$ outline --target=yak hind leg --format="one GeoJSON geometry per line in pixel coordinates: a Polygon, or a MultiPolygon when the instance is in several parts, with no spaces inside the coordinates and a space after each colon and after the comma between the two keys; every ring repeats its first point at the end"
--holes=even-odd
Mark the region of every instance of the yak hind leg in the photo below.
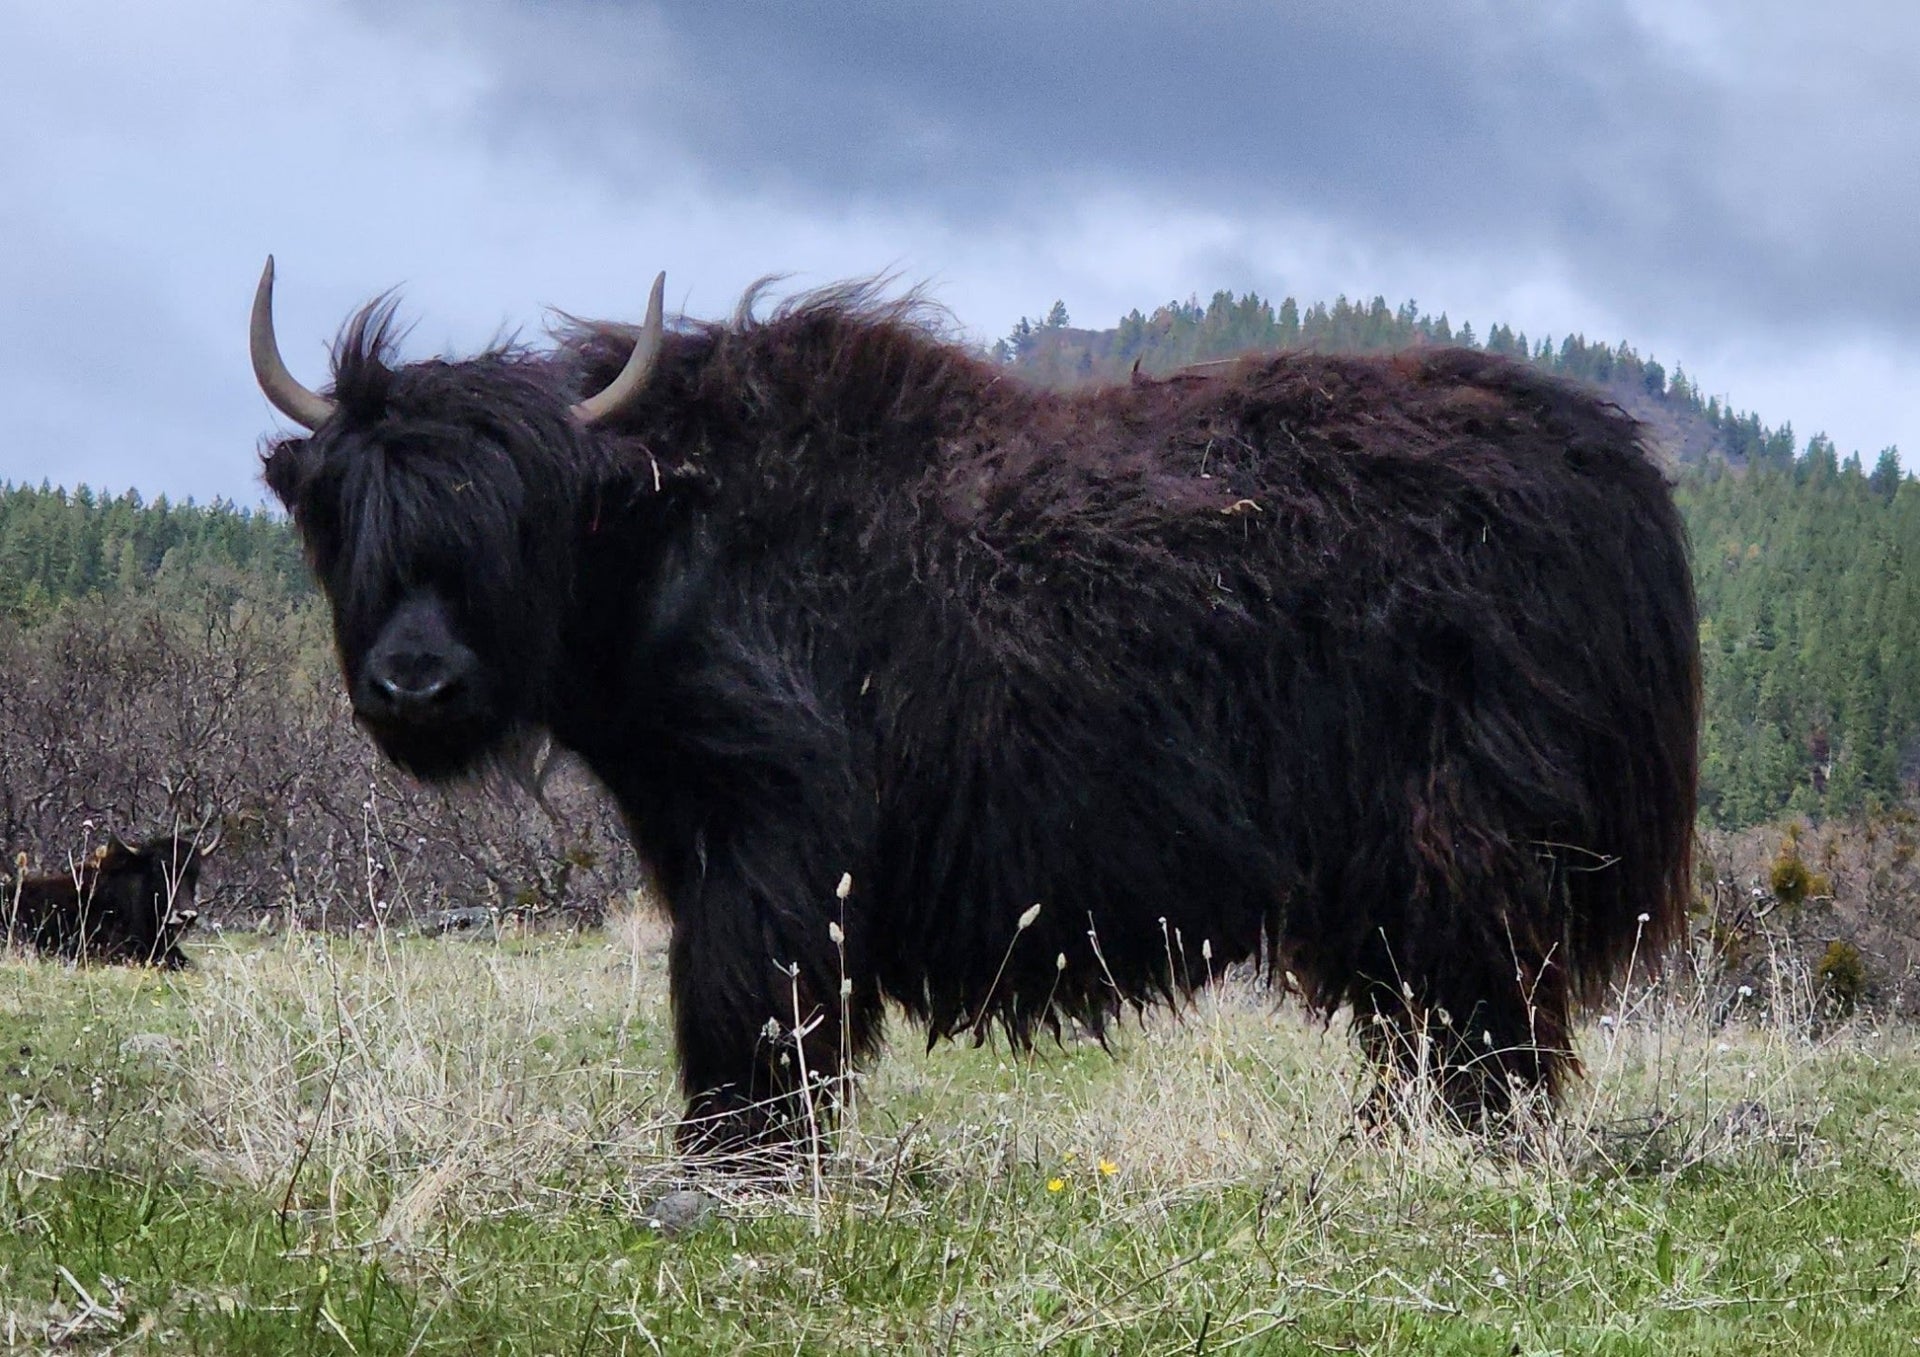
{"type": "Polygon", "coordinates": [[[1571,1043],[1571,999],[1565,969],[1552,958],[1513,942],[1504,949],[1458,949],[1420,974],[1367,982],[1352,1004],[1360,1045],[1377,1078],[1362,1115],[1370,1120],[1435,1112],[1461,1130],[1494,1131],[1506,1126],[1523,1105],[1549,1109],[1579,1068],[1571,1043]]]}

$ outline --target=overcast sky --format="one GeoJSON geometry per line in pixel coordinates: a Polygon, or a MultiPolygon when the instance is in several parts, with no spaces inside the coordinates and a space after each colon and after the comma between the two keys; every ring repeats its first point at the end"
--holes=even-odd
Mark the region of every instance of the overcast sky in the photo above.
{"type": "Polygon", "coordinates": [[[244,318],[263,256],[278,255],[280,342],[298,376],[322,385],[326,344],[357,303],[399,284],[414,356],[475,347],[505,330],[538,336],[546,308],[636,318],[653,272],[667,270],[671,307],[722,316],[756,276],[785,272],[797,287],[886,270],[929,286],[963,330],[986,342],[1061,298],[1077,325],[1109,326],[1125,311],[1225,288],[1312,300],[1379,294],[1463,321],[1627,341],[1769,421],[1832,434],[1843,453],[1920,444],[1920,7],[1907,0],[1267,0],[1019,0],[619,3],[614,0],[168,0],[5,0],[0,18],[0,478],[259,502],[255,445],[276,423],[245,362],[244,318]]]}

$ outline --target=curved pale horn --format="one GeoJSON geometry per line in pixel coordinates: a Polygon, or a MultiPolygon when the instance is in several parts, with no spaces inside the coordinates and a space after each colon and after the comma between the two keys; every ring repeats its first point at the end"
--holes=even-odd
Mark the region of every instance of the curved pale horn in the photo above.
{"type": "Polygon", "coordinates": [[[271,403],[281,412],[310,430],[316,430],[329,419],[337,408],[335,403],[302,386],[291,374],[281,357],[275,336],[272,309],[274,259],[269,255],[256,290],[252,309],[250,329],[250,351],[256,380],[271,403]]]}
{"type": "Polygon", "coordinates": [[[661,347],[664,333],[663,310],[665,275],[662,271],[653,283],[645,321],[628,361],[617,377],[604,390],[570,407],[573,418],[582,425],[590,426],[611,416],[632,401],[644,388],[661,347]]]}

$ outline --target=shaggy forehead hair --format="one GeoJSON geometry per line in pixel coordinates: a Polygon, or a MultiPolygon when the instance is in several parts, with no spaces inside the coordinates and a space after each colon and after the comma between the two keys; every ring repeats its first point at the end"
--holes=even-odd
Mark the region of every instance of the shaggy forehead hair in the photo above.
{"type": "Polygon", "coordinates": [[[515,345],[502,345],[457,362],[436,359],[401,365],[392,360],[399,337],[391,298],[381,298],[354,315],[335,345],[333,394],[341,412],[317,434],[274,442],[264,454],[266,480],[294,515],[338,606],[351,614],[390,603],[393,589],[460,584],[466,598],[501,595],[532,573],[549,576],[562,567],[567,512],[593,469],[595,446],[568,419],[563,376],[549,358],[515,345]]]}

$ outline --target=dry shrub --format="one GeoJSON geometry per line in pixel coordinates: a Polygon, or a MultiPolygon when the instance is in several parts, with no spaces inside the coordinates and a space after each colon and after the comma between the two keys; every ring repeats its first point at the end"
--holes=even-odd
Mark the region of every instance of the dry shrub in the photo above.
{"type": "Polygon", "coordinates": [[[527,919],[594,921],[610,896],[632,885],[637,871],[615,817],[581,771],[559,762],[543,769],[540,798],[517,788],[431,790],[392,772],[353,724],[334,661],[323,609],[313,602],[290,606],[244,580],[200,578],[109,602],[94,598],[69,604],[35,627],[0,623],[0,843],[28,854],[34,870],[56,871],[107,830],[138,836],[176,826],[218,825],[224,840],[204,880],[202,911],[213,921],[342,928],[427,916],[450,907],[479,905],[527,919]]]}
{"type": "Polygon", "coordinates": [[[1903,1017],[1920,1016],[1920,867],[1910,850],[1913,812],[1900,808],[1854,821],[1790,826],[1783,842],[1778,830],[1763,827],[1734,833],[1713,831],[1701,836],[1702,897],[1693,922],[1696,941],[1724,961],[1723,997],[1741,985],[1758,988],[1771,953],[1785,948],[1813,960],[1815,971],[1831,944],[1843,947],[1858,964],[1858,983],[1846,982],[1851,999],[1837,1001],[1842,1012],[1848,1002],[1903,1017]]]}

